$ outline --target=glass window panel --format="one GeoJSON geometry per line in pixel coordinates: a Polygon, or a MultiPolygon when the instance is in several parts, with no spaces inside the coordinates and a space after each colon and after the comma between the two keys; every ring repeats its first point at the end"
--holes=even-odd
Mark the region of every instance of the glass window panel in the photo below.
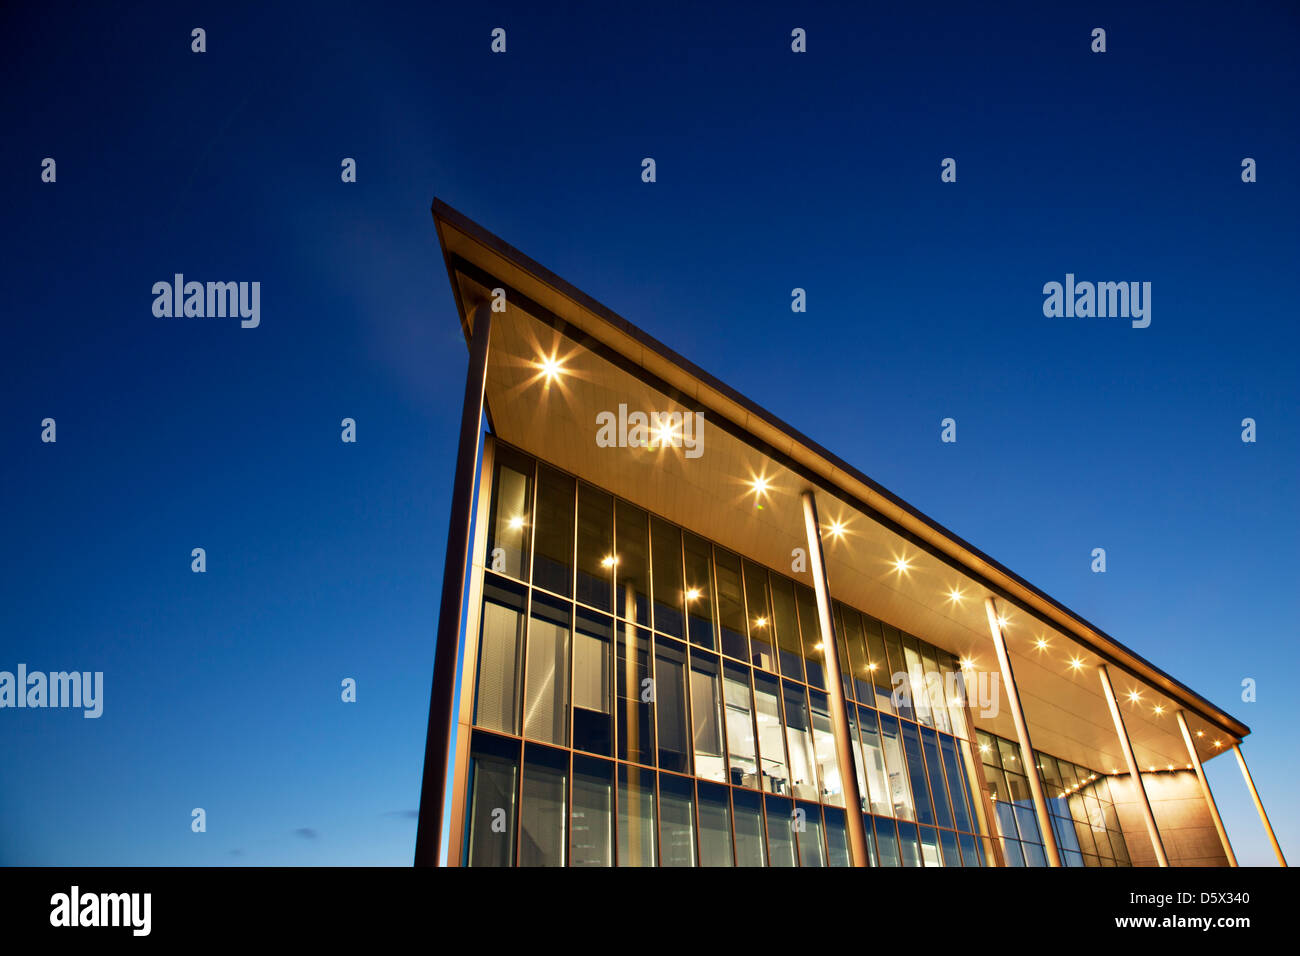
{"type": "Polygon", "coordinates": [[[863,814],[864,827],[866,838],[869,866],[873,867],[877,867],[881,865],[876,846],[875,832],[872,823],[873,818],[869,815],[863,814]]]}
{"type": "Polygon", "coordinates": [[[1007,771],[1019,774],[1024,772],[1018,746],[1002,738],[995,738],[1001,757],[1001,766],[1007,771]]]}
{"type": "Polygon", "coordinates": [[[772,616],[767,591],[767,574],[765,570],[746,561],[742,561],[750,639],[750,662],[766,670],[776,672],[777,666],[772,644],[772,616]]]}
{"type": "Polygon", "coordinates": [[[768,795],[766,799],[767,833],[770,865],[776,867],[792,867],[796,865],[795,845],[793,829],[795,818],[793,812],[794,806],[791,800],[768,795]]]}
{"type": "Polygon", "coordinates": [[[528,743],[525,747],[518,860],[520,866],[566,866],[567,834],[566,822],[568,757],[566,752],[528,743]]]}
{"type": "Polygon", "coordinates": [[[837,646],[837,659],[845,701],[852,704],[855,700],[852,674],[842,624],[834,623],[837,646]]]}
{"type": "Polygon", "coordinates": [[[927,776],[934,805],[936,824],[941,827],[950,828],[954,826],[951,805],[947,795],[936,734],[923,727],[921,731],[922,748],[927,770],[927,776]]]}
{"type": "Polygon", "coordinates": [[[729,795],[727,787],[700,782],[698,786],[698,795],[700,842],[700,865],[708,867],[731,867],[733,863],[729,795]]]}
{"type": "Polygon", "coordinates": [[[690,641],[697,646],[715,650],[716,645],[713,621],[712,599],[711,548],[709,542],[686,531],[684,537],[686,580],[686,589],[685,593],[688,627],[690,641]]]}
{"type": "Polygon", "coordinates": [[[1042,847],[1038,844],[1022,842],[1021,848],[1024,853],[1027,867],[1047,867],[1047,862],[1046,857],[1042,847]]]}
{"type": "Polygon", "coordinates": [[[722,718],[719,661],[715,656],[696,650],[691,656],[691,709],[695,759],[695,773],[698,777],[721,782],[726,780],[726,766],[723,750],[722,718]]]}
{"type": "Polygon", "coordinates": [[[650,626],[648,517],[645,512],[619,499],[616,503],[616,550],[618,559],[615,566],[616,582],[615,602],[619,616],[645,626],[650,626]]]}
{"type": "Polygon", "coordinates": [[[967,795],[964,783],[964,770],[958,758],[954,738],[941,735],[940,742],[944,766],[946,771],[954,813],[954,823],[958,830],[974,832],[973,818],[967,800],[967,795]]]}
{"type": "Polygon", "coordinates": [[[999,752],[998,746],[993,737],[981,731],[977,731],[978,750],[982,762],[986,765],[993,767],[1001,767],[999,752]]]}
{"type": "Polygon", "coordinates": [[[827,686],[825,676],[825,650],[820,630],[820,618],[814,591],[803,584],[796,584],[796,593],[802,643],[802,650],[808,682],[811,686],[825,690],[827,686]]]}
{"type": "Polygon", "coordinates": [[[858,791],[861,803],[859,810],[869,812],[870,808],[870,791],[866,781],[865,770],[867,765],[865,752],[858,729],[858,708],[850,702],[846,702],[846,716],[849,727],[849,736],[853,765],[858,787],[858,791]]]}
{"type": "Polygon", "coordinates": [[[903,651],[901,636],[897,630],[887,624],[882,624],[885,645],[887,650],[888,662],[887,681],[891,691],[891,710],[896,710],[899,716],[909,719],[915,719],[915,712],[910,699],[910,679],[903,651]]]}
{"type": "Polygon", "coordinates": [[[951,831],[939,831],[939,836],[943,862],[944,867],[959,867],[963,865],[958,846],[957,834],[951,831]]]}
{"type": "Polygon", "coordinates": [[[887,771],[875,712],[865,708],[859,707],[859,727],[864,755],[863,762],[866,769],[871,812],[875,814],[888,815],[894,813],[892,790],[890,784],[890,775],[887,771]]]}
{"type": "Polygon", "coordinates": [[[573,684],[573,748],[612,757],[613,731],[613,711],[611,698],[613,653],[612,642],[612,618],[578,609],[574,639],[573,684]]]}
{"type": "Polygon", "coordinates": [[[571,819],[572,843],[572,865],[606,867],[613,864],[613,807],[614,765],[609,762],[576,754],[573,758],[573,802],[571,819]]]}
{"type": "Polygon", "coordinates": [[[518,733],[518,709],[525,589],[488,574],[484,576],[484,600],[480,625],[474,723],[479,726],[510,733],[518,733]]]}
{"type": "Polygon", "coordinates": [[[780,694],[779,681],[770,675],[754,672],[755,705],[761,770],[764,790],[776,794],[789,794],[789,773],[786,761],[784,737],[780,712],[780,694]]]}
{"type": "Polygon", "coordinates": [[[723,671],[726,734],[732,784],[758,789],[762,786],[759,778],[757,756],[748,668],[726,661],[723,671]]]}
{"type": "Polygon", "coordinates": [[[861,616],[856,610],[841,606],[842,620],[842,630],[846,652],[846,659],[840,662],[852,678],[854,695],[859,702],[874,706],[875,700],[870,664],[866,642],[866,633],[864,629],[861,616]]]}
{"type": "Polygon", "coordinates": [[[929,795],[921,754],[917,729],[912,723],[902,722],[901,726],[905,752],[907,760],[909,777],[916,813],[916,819],[923,824],[934,824],[935,818],[929,795]]]}
{"type": "Polygon", "coordinates": [[[920,827],[920,841],[922,864],[927,867],[942,867],[943,861],[940,852],[937,832],[932,827],[920,827]]]}
{"type": "Polygon", "coordinates": [[[518,782],[518,742],[480,732],[474,732],[471,743],[469,790],[469,807],[465,863],[470,866],[510,866],[514,856],[513,850],[518,782]]]}
{"type": "Polygon", "coordinates": [[[866,634],[869,657],[867,666],[875,691],[875,707],[887,713],[894,713],[895,709],[892,700],[891,670],[885,648],[881,622],[864,614],[863,621],[866,634]]]}
{"type": "Polygon", "coordinates": [[[574,531],[575,485],[573,479],[539,463],[535,527],[533,580],[535,585],[565,596],[572,595],[574,531]]]}
{"type": "Polygon", "coordinates": [[[929,700],[929,694],[925,680],[924,667],[920,656],[917,639],[911,635],[904,634],[903,638],[904,658],[907,664],[908,682],[912,699],[912,705],[918,721],[928,726],[933,726],[934,722],[929,700]]]}
{"type": "Polygon", "coordinates": [[[969,731],[966,718],[966,707],[967,693],[965,679],[959,665],[951,654],[939,650],[938,655],[939,664],[944,676],[944,685],[948,700],[948,710],[953,733],[960,738],[969,739],[969,731]]]}
{"type": "Polygon", "coordinates": [[[655,698],[658,724],[658,744],[659,766],[663,769],[681,773],[691,773],[690,748],[686,708],[686,658],[685,645],[666,638],[656,640],[655,698]]]}
{"type": "Polygon", "coordinates": [[[1095,855],[1097,851],[1093,836],[1093,830],[1085,823],[1076,823],[1072,825],[1076,835],[1076,841],[1081,852],[1095,855]]]}
{"type": "MultiPolygon", "coordinates": [[[[771,626],[765,629],[765,636],[776,641],[781,672],[784,676],[803,681],[802,653],[797,621],[793,582],[773,573],[770,577],[772,608],[771,626]]],[[[747,566],[747,585],[749,579],[747,566]]]]}
{"type": "Polygon", "coordinates": [[[740,564],[739,557],[716,547],[714,551],[717,585],[719,629],[722,649],[725,654],[734,658],[750,662],[740,564]]]}
{"type": "Polygon", "coordinates": [[[884,867],[897,867],[901,865],[899,854],[897,831],[893,820],[883,817],[874,817],[873,820],[880,865],[884,867]]]}
{"type": "Polygon", "coordinates": [[[843,785],[838,764],[827,693],[810,689],[809,695],[812,717],[813,740],[817,777],[820,787],[818,799],[824,803],[840,807],[844,806],[843,785]]]}
{"type": "Polygon", "coordinates": [[[651,635],[649,631],[626,622],[619,625],[616,669],[618,693],[618,708],[617,719],[619,742],[619,758],[651,766],[655,763],[655,746],[653,733],[654,701],[651,661],[651,635]]]}
{"type": "Polygon", "coordinates": [[[890,799],[893,806],[893,815],[901,819],[908,820],[915,819],[915,812],[907,778],[908,774],[899,733],[900,722],[895,718],[883,714],[879,716],[881,728],[881,740],[889,782],[890,799]]]}
{"type": "Polygon", "coordinates": [[[660,796],[660,843],[661,865],[667,867],[690,867],[696,865],[694,830],[694,785],[689,778],[668,774],[659,774],[660,796]]]}
{"type": "Polygon", "coordinates": [[[788,681],[783,683],[787,740],[793,796],[802,799],[818,799],[818,792],[815,765],[815,759],[808,708],[803,687],[788,681]]]}
{"type": "Polygon", "coordinates": [[[533,460],[499,443],[496,448],[492,494],[488,526],[487,553],[484,565],[494,571],[527,581],[530,549],[533,471],[533,460]]]}
{"type": "Polygon", "coordinates": [[[1005,861],[1008,867],[1013,867],[1022,868],[1026,865],[1023,853],[1022,845],[1019,840],[1010,839],[1005,841],[1003,849],[1005,861]]]}
{"type": "Polygon", "coordinates": [[[766,866],[766,851],[762,810],[762,799],[758,794],[737,789],[731,791],[734,812],[737,866],[758,867],[766,866]]]}
{"type": "Polygon", "coordinates": [[[612,610],[611,597],[615,566],[619,559],[614,553],[613,534],[613,496],[580,482],[578,494],[577,553],[577,601],[607,611],[612,610]]]}
{"type": "Polygon", "coordinates": [[[983,854],[978,841],[970,834],[963,833],[958,836],[962,855],[962,864],[967,867],[977,867],[983,865],[983,854]]]}
{"type": "Polygon", "coordinates": [[[683,637],[683,602],[684,596],[681,534],[678,528],[656,517],[651,518],[652,569],[654,600],[654,626],[656,630],[677,637],[683,637]]]}
{"type": "Polygon", "coordinates": [[[833,867],[849,867],[851,863],[849,844],[844,811],[834,808],[828,807],[823,810],[824,815],[828,849],[828,864],[833,867]]]}
{"type": "Polygon", "coordinates": [[[822,828],[821,809],[817,804],[799,803],[796,807],[794,828],[801,866],[808,867],[823,867],[827,866],[824,838],[822,828]]]}
{"type": "Polygon", "coordinates": [[[921,646],[924,678],[935,726],[939,731],[950,732],[952,728],[948,715],[947,699],[945,693],[944,677],[939,668],[933,649],[922,641],[921,646]]]}
{"type": "Polygon", "coordinates": [[[1046,793],[1051,797],[1064,789],[1061,780],[1057,762],[1054,757],[1040,752],[1035,755],[1041,772],[1040,776],[1046,793]]]}
{"type": "Polygon", "coordinates": [[[617,861],[619,866],[656,866],[655,819],[655,778],[654,772],[619,764],[618,771],[619,786],[617,806],[618,832],[618,850],[617,861]]]}
{"type": "Polygon", "coordinates": [[[899,847],[904,867],[919,867],[923,865],[921,857],[916,824],[907,822],[898,823],[899,831],[899,847]]]}
{"type": "Polygon", "coordinates": [[[570,607],[534,591],[527,642],[524,718],[524,736],[552,744],[567,744],[570,607]]]}

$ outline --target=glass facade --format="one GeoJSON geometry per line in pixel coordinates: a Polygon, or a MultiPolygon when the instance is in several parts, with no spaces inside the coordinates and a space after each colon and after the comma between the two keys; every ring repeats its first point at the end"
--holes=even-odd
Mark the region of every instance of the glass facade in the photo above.
{"type": "MultiPolygon", "coordinates": [[[[1126,867],[1131,865],[1106,776],[1044,753],[1037,752],[1038,767],[1047,802],[1053,830],[1063,866],[1126,867]]],[[[1047,866],[1043,842],[1017,744],[977,730],[977,740],[987,789],[994,805],[997,824],[1008,866],[1047,866]]]]}
{"type": "MultiPolygon", "coordinates": [[[[847,807],[836,754],[817,605],[811,589],[498,442],[492,475],[482,593],[475,675],[461,693],[474,693],[463,861],[470,865],[848,866],[847,811],[864,814],[872,864],[884,866],[985,866],[966,760],[972,759],[960,671],[952,654],[838,602],[833,603],[861,807],[847,807]]],[[[1000,797],[1018,847],[1035,845],[1021,834],[1020,789],[1000,797]]],[[[1073,796],[1061,798],[1062,826],[1074,821],[1073,796]]],[[[1099,811],[1082,794],[1078,812],[1099,811]]],[[[1017,786],[999,762],[1002,786],[1017,786]]],[[[1087,852],[1100,859],[1096,838],[1087,852]]]]}

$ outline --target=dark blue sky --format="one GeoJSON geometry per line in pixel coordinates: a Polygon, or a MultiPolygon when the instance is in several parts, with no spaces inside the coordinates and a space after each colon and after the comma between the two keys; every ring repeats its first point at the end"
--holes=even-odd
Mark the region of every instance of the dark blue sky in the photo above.
{"type": "MultiPolygon", "coordinates": [[[[104,717],[55,710],[0,711],[0,862],[68,864],[410,863],[465,351],[428,209],[437,195],[767,408],[1251,725],[1246,751],[1285,848],[1296,849],[1296,581],[1300,536],[1296,310],[1300,14],[1288,3],[1133,11],[1131,3],[874,10],[751,3],[716,12],[669,5],[347,5],[118,8],[56,3],[0,12],[4,60],[0,254],[7,293],[0,426],[0,669],[105,671],[104,717]],[[1081,279],[1151,281],[1153,323],[1043,317],[1041,287],[1070,271],[1081,279]],[[261,323],[153,316],[151,286],[179,271],[191,279],[261,281],[261,323]],[[957,418],[959,443],[940,444],[939,419],[957,418]],[[808,316],[790,314],[792,287],[808,289],[808,316]],[[1091,548],[1107,548],[1108,573],[1089,572],[1091,548]],[[957,158],[958,183],[939,183],[942,158],[957,158]],[[794,26],[808,30],[808,54],[789,52],[794,26]],[[342,157],[358,160],[358,183],[340,183],[342,157]],[[357,419],[358,443],[340,443],[341,418],[357,419]],[[207,549],[208,573],[190,573],[191,548],[207,549]],[[489,32],[507,29],[508,53],[491,55],[489,32]],[[1241,183],[1241,158],[1258,160],[1258,183],[1241,183]],[[190,832],[190,808],[207,809],[207,833],[190,832]],[[339,701],[342,678],[358,680],[358,703],[339,701]],[[190,53],[191,28],[206,29],[208,53],[190,53]],[[1258,420],[1258,443],[1239,440],[1244,416],[1258,420]],[[1107,29],[1107,53],[1088,52],[1095,26],[1107,29]],[[40,443],[44,417],[57,419],[57,444],[40,443]],[[56,158],[57,183],[40,182],[42,158],[56,158]],[[1258,702],[1239,700],[1244,677],[1258,680],[1258,702]],[[657,159],[658,182],[640,182],[645,156],[657,159]]],[[[1208,766],[1242,862],[1272,861],[1231,757],[1208,766]]]]}

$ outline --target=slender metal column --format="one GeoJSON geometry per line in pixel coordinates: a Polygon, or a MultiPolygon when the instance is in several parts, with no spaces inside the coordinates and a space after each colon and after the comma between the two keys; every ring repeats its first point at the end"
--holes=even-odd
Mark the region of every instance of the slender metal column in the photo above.
{"type": "Polygon", "coordinates": [[[1205,774],[1185,717],[1183,710],[1179,709],[1175,715],[1193,766],[1195,770],[1210,814],[1221,841],[1230,866],[1235,868],[1238,864],[1205,774]]]}
{"type": "Polygon", "coordinates": [[[857,868],[870,865],[861,798],[851,752],[851,735],[831,606],[829,585],[822,548],[819,521],[814,495],[811,490],[803,490],[802,499],[809,556],[819,614],[821,638],[824,651],[826,676],[830,691],[829,695],[837,758],[845,800],[851,863],[857,868]]]}
{"type": "Polygon", "coordinates": [[[1098,669],[1105,696],[1119,742],[1124,755],[1149,834],[1158,864],[1162,867],[1168,867],[1169,863],[1140,772],[1122,717],[1105,664],[1100,664],[1098,669]]]}
{"type": "Polygon", "coordinates": [[[1284,855],[1267,815],[1243,756],[1238,745],[1234,744],[1232,748],[1259,815],[1281,866],[1288,867],[1284,855]]]}
{"type": "MultiPolygon", "coordinates": [[[[475,306],[471,316],[472,329],[470,352],[453,485],[453,495],[447,539],[440,612],[436,643],[420,807],[417,828],[415,866],[437,866],[439,861],[449,753],[455,717],[453,710],[460,626],[463,613],[463,597],[470,556],[473,503],[489,351],[491,309],[486,301],[475,306]]],[[[449,865],[458,865],[460,860],[449,860],[449,865]]]]}
{"type": "Polygon", "coordinates": [[[1038,769],[1036,756],[1031,743],[1030,737],[1001,628],[994,600],[991,596],[986,598],[985,604],[989,626],[1007,693],[1040,830],[1049,867],[1061,867],[1061,861],[1038,769]]]}

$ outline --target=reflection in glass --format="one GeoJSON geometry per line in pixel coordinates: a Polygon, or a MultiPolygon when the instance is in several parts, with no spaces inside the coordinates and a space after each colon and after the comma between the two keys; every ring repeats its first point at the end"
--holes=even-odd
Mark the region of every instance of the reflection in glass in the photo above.
{"type": "Polygon", "coordinates": [[[531,534],[531,499],[533,468],[532,460],[504,446],[498,446],[494,469],[493,486],[488,527],[487,554],[490,558],[483,563],[493,570],[526,581],[528,574],[529,543],[531,534]]]}
{"type": "Polygon", "coordinates": [[[476,731],[472,737],[468,787],[469,799],[468,835],[465,861],[468,866],[512,866],[518,772],[518,742],[476,731]],[[504,821],[498,811],[504,811],[504,821]],[[499,822],[505,822],[503,831],[499,822]]]}
{"type": "Polygon", "coordinates": [[[658,722],[658,751],[660,768],[681,773],[691,773],[686,706],[686,659],[685,646],[668,638],[661,638],[656,641],[656,669],[654,691],[658,722]]]}
{"type": "Polygon", "coordinates": [[[860,732],[863,750],[863,763],[866,769],[871,813],[889,815],[893,813],[893,799],[889,776],[884,759],[875,712],[859,707],[860,732]]]}
{"type": "Polygon", "coordinates": [[[941,867],[943,863],[940,854],[938,842],[938,835],[934,829],[929,827],[920,827],[921,856],[923,865],[927,867],[941,867]]]}
{"type": "Polygon", "coordinates": [[[572,841],[572,866],[611,866],[613,861],[612,849],[613,763],[579,755],[573,757],[573,803],[571,819],[572,841]]]}
{"type": "Polygon", "coordinates": [[[889,785],[889,791],[895,816],[906,821],[916,818],[907,779],[907,769],[904,761],[901,742],[899,738],[899,720],[890,716],[881,714],[879,718],[881,727],[881,739],[889,785]]]}
{"type": "Polygon", "coordinates": [[[655,837],[655,789],[653,772],[623,765],[618,767],[618,866],[656,866],[655,837]]]}
{"type": "Polygon", "coordinates": [[[649,563],[648,520],[645,512],[619,499],[616,503],[616,551],[618,559],[614,569],[616,584],[615,602],[619,616],[645,626],[650,626],[649,594],[649,563]]]}
{"type": "Polygon", "coordinates": [[[840,807],[844,806],[844,797],[829,709],[829,699],[826,693],[811,689],[809,695],[811,707],[813,737],[817,779],[820,785],[819,798],[821,802],[840,807]]]}
{"type": "Polygon", "coordinates": [[[805,585],[797,584],[796,591],[802,646],[802,654],[805,660],[807,683],[816,688],[827,689],[825,674],[825,650],[820,629],[820,618],[814,592],[805,585]]]}
{"type": "Polygon", "coordinates": [[[933,824],[935,819],[929,796],[924,767],[921,756],[916,726],[908,722],[901,722],[902,733],[916,815],[916,819],[923,824],[933,824]]]}
{"type": "Polygon", "coordinates": [[[611,598],[614,570],[619,558],[614,554],[613,535],[613,501],[612,496],[581,482],[578,488],[577,558],[577,601],[607,611],[612,609],[611,598]]]}
{"type": "Polygon", "coordinates": [[[566,862],[567,838],[566,822],[568,757],[564,751],[527,743],[525,749],[518,859],[519,866],[564,866],[566,862]]]}
{"type": "MultiPolygon", "coordinates": [[[[877,709],[885,713],[895,713],[892,701],[891,671],[882,634],[882,623],[869,616],[863,615],[864,628],[866,632],[869,657],[868,667],[874,687],[877,709]]],[[[869,702],[869,698],[864,698],[862,702],[869,702]]]]}
{"type": "Polygon", "coordinates": [[[715,640],[713,624],[710,547],[709,542],[687,531],[684,535],[686,584],[685,594],[689,637],[692,644],[709,649],[715,649],[715,640]]]}
{"type": "Polygon", "coordinates": [[[700,782],[698,786],[700,845],[700,866],[733,866],[729,803],[727,787],[700,782]]]}
{"type": "Polygon", "coordinates": [[[921,728],[922,747],[927,770],[927,775],[935,811],[935,821],[938,826],[949,828],[954,827],[950,803],[947,796],[936,734],[927,728],[921,728]]]}
{"type": "Polygon", "coordinates": [[[524,719],[524,736],[552,744],[567,744],[567,736],[570,606],[534,592],[527,642],[524,719]]]}
{"type": "Polygon", "coordinates": [[[761,771],[765,790],[775,794],[789,794],[789,775],[786,763],[784,737],[781,724],[778,680],[770,675],[754,672],[755,703],[761,771]]]}
{"type": "Polygon", "coordinates": [[[795,825],[794,829],[799,853],[800,865],[806,867],[822,867],[827,866],[822,829],[821,809],[817,804],[799,803],[796,807],[795,825]]]}
{"type": "MultiPolygon", "coordinates": [[[[766,635],[769,640],[774,638],[777,644],[781,674],[799,681],[804,681],[801,646],[796,613],[796,608],[792,582],[774,573],[770,577],[772,608],[771,624],[766,630],[766,635]]],[[[749,579],[747,566],[747,585],[749,579]]]]}
{"type": "Polygon", "coordinates": [[[750,662],[766,670],[776,672],[777,665],[772,645],[772,612],[769,606],[767,591],[767,575],[764,569],[742,559],[750,643],[750,662]]]}
{"type": "Polygon", "coordinates": [[[722,651],[729,656],[749,663],[750,659],[739,557],[719,548],[714,548],[717,583],[719,626],[722,651]]]}
{"type": "Polygon", "coordinates": [[[694,814],[694,785],[689,778],[668,774],[659,774],[660,800],[660,843],[661,865],[667,867],[690,867],[695,865],[694,814]]]}
{"type": "Polygon", "coordinates": [[[884,817],[874,817],[873,819],[880,864],[883,867],[897,867],[901,865],[899,855],[897,834],[894,821],[884,817]]]}
{"type": "Polygon", "coordinates": [[[833,867],[847,867],[851,865],[850,853],[844,811],[828,807],[823,810],[825,820],[826,836],[829,850],[828,857],[828,864],[833,867]]]}
{"type": "Polygon", "coordinates": [[[574,480],[553,469],[539,463],[538,478],[537,513],[535,523],[533,584],[566,597],[572,594],[575,489],[574,480]]]}
{"type": "Polygon", "coordinates": [[[933,726],[934,722],[929,700],[929,693],[926,686],[924,669],[919,652],[917,639],[911,635],[904,634],[903,639],[903,646],[913,707],[918,721],[928,726],[933,726]]]}
{"type": "Polygon", "coordinates": [[[766,799],[767,833],[770,865],[774,867],[792,867],[796,865],[795,846],[793,828],[795,817],[793,812],[794,806],[791,800],[768,795],[766,799]]]}
{"type": "Polygon", "coordinates": [[[678,528],[656,517],[651,517],[652,574],[654,598],[654,629],[678,638],[683,636],[683,619],[682,610],[684,597],[681,535],[678,528]]]}
{"type": "Polygon", "coordinates": [[[620,623],[617,646],[616,676],[618,692],[618,714],[619,758],[647,765],[654,765],[655,746],[653,736],[654,705],[651,666],[651,636],[649,631],[626,623],[620,623]]]}
{"type": "Polygon", "coordinates": [[[755,793],[737,789],[733,789],[731,793],[734,811],[736,848],[736,860],[738,866],[759,867],[766,865],[766,852],[762,811],[762,797],[755,793]]]}
{"type": "Polygon", "coordinates": [[[920,867],[922,863],[918,841],[917,827],[915,823],[901,822],[898,824],[899,836],[899,849],[904,867],[920,867]]]}
{"type": "Polygon", "coordinates": [[[818,789],[815,767],[815,760],[808,709],[803,688],[790,682],[783,682],[787,739],[793,795],[802,799],[817,799],[818,789]]]}
{"type": "Polygon", "coordinates": [[[898,631],[889,625],[881,623],[888,660],[886,683],[891,689],[891,707],[881,709],[896,710],[899,716],[909,719],[915,719],[915,713],[910,696],[910,678],[903,652],[901,637],[898,631]]]}

